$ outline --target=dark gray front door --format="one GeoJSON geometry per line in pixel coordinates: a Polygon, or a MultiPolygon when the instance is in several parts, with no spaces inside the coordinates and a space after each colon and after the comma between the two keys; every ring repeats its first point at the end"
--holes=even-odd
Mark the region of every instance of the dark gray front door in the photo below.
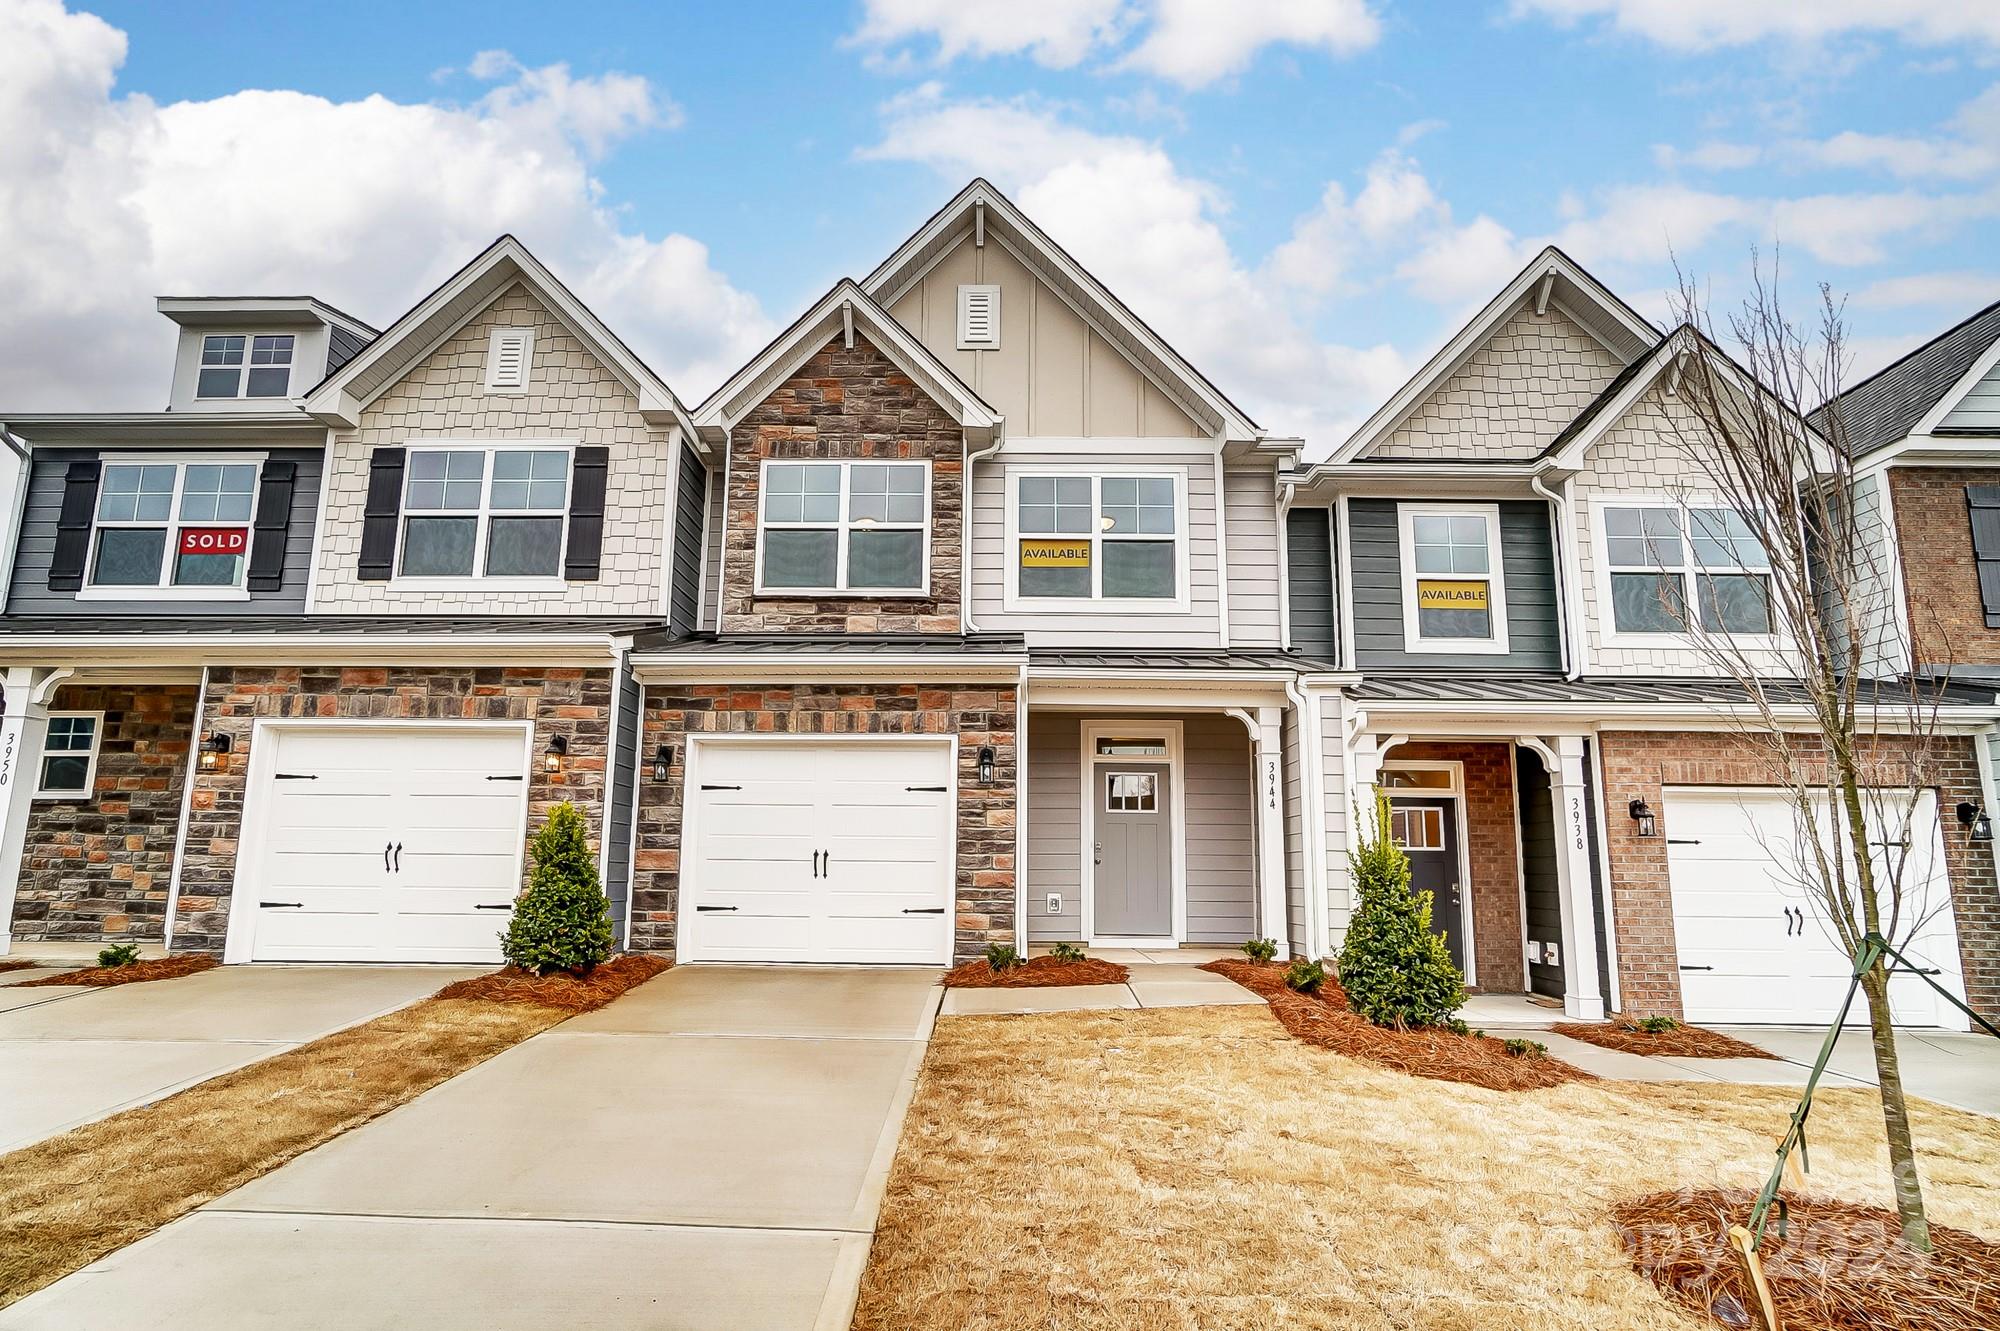
{"type": "Polygon", "coordinates": [[[1454,963],[1463,971],[1464,963],[1461,934],[1462,902],[1457,835],[1456,801],[1451,799],[1396,797],[1391,802],[1391,833],[1398,844],[1402,846],[1411,864],[1411,892],[1432,892],[1432,925],[1444,937],[1454,963]]]}
{"type": "Polygon", "coordinates": [[[1172,937],[1173,923],[1170,768],[1163,764],[1098,764],[1094,766],[1095,814],[1093,858],[1093,932],[1100,937],[1172,937]]]}

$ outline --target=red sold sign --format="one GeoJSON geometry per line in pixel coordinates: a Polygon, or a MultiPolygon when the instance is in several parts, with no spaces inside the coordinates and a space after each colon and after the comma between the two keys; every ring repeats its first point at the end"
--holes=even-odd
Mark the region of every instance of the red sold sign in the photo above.
{"type": "Polygon", "coordinates": [[[242,555],[248,550],[248,529],[241,527],[186,527],[181,529],[179,553],[194,555],[242,555]]]}

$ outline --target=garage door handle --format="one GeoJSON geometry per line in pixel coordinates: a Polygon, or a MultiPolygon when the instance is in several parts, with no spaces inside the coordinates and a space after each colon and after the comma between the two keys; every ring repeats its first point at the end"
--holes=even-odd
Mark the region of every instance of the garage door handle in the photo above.
{"type": "Polygon", "coordinates": [[[820,858],[821,852],[815,850],[812,857],[812,874],[815,879],[820,878],[820,858]]]}
{"type": "Polygon", "coordinates": [[[260,908],[303,908],[303,902],[259,901],[260,908]]]}
{"type": "Polygon", "coordinates": [[[1698,845],[1703,843],[1698,839],[1686,839],[1668,838],[1666,843],[1670,846],[1675,845],[1698,845]]]}
{"type": "Polygon", "coordinates": [[[395,843],[394,850],[394,871],[400,874],[400,858],[403,847],[403,843],[395,843]]]}
{"type": "Polygon", "coordinates": [[[392,872],[391,857],[393,846],[393,842],[385,842],[384,855],[384,864],[385,872],[392,872]]]}
{"type": "Polygon", "coordinates": [[[909,914],[916,914],[939,915],[943,914],[945,908],[940,907],[936,908],[904,908],[902,913],[909,914]]]}
{"type": "Polygon", "coordinates": [[[512,909],[511,903],[480,903],[475,905],[475,909],[480,910],[493,910],[504,911],[512,909]]]}
{"type": "Polygon", "coordinates": [[[318,779],[317,774],[305,774],[280,772],[274,774],[274,780],[313,780],[318,779]]]}
{"type": "Polygon", "coordinates": [[[708,784],[705,783],[700,786],[701,791],[718,791],[722,790],[739,791],[742,789],[742,785],[708,784]]]}
{"type": "Polygon", "coordinates": [[[906,786],[906,792],[921,792],[944,793],[948,790],[948,786],[940,785],[914,786],[906,786]]]}
{"type": "Polygon", "coordinates": [[[1942,974],[1941,969],[1933,968],[1924,969],[1907,967],[1891,968],[1887,973],[1891,975],[1906,974],[1911,974],[1923,976],[1934,976],[1942,974]]]}
{"type": "Polygon", "coordinates": [[[733,912],[740,909],[736,906],[698,905],[696,908],[697,912],[733,912]]]}
{"type": "Polygon", "coordinates": [[[521,781],[525,778],[520,774],[497,774],[495,775],[488,775],[485,779],[489,781],[521,781]]]}
{"type": "Polygon", "coordinates": [[[1715,968],[1711,965],[1698,965],[1680,964],[1679,969],[1683,971],[1713,971],[1715,968]]]}

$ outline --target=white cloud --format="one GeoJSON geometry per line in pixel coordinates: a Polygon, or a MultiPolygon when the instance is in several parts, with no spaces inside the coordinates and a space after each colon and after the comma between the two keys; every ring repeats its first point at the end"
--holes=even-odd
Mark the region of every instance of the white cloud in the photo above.
{"type": "Polygon", "coordinates": [[[1689,149],[1678,149],[1670,145],[1654,145],[1653,154],[1656,164],[1668,170],[1683,166],[1710,171],[1745,169],[1756,164],[1763,158],[1763,150],[1759,145],[1711,141],[1689,149]]]}
{"type": "Polygon", "coordinates": [[[924,38],[936,42],[938,61],[947,62],[963,57],[1026,55],[1045,66],[1062,69],[1076,65],[1102,45],[1115,40],[1127,12],[1126,0],[1008,0],[1003,4],[977,4],[959,0],[866,0],[862,22],[851,41],[881,49],[924,38]]]}
{"type": "Polygon", "coordinates": [[[1916,44],[1935,45],[1966,41],[2000,44],[2000,7],[1984,0],[1707,0],[1514,0],[1512,11],[1516,17],[1541,16],[1566,25],[1601,18],[1619,30],[1677,50],[1696,51],[1773,39],[1812,42],[1849,35],[1888,35],[1916,44]]]}
{"type": "Polygon", "coordinates": [[[1116,67],[1149,73],[1189,87],[1200,87],[1246,70],[1263,47],[1278,44],[1326,51],[1341,57],[1370,48],[1380,39],[1382,25],[1363,0],[1181,0],[1156,0],[1153,22],[1142,42],[1119,61],[1116,67]]]}
{"type": "Polygon", "coordinates": [[[1980,308],[2000,294],[2000,275],[1975,271],[1941,271],[1882,279],[1863,286],[1848,297],[1849,307],[1860,309],[1941,308],[1948,310],[1980,308]]]}
{"type": "Polygon", "coordinates": [[[172,330],[150,307],[157,293],[313,293],[378,324],[390,320],[504,230],[519,235],[686,396],[697,398],[769,335],[760,307],[714,269],[701,243],[677,234],[656,240],[620,227],[587,163],[625,136],[673,121],[672,104],[633,76],[576,77],[560,65],[527,70],[496,53],[475,61],[498,84],[468,107],[399,103],[379,95],[342,103],[290,91],[254,91],[168,104],[114,91],[126,37],[94,16],[68,13],[54,0],[0,5],[0,48],[13,52],[13,76],[0,87],[0,285],[10,305],[0,327],[0,402],[8,410],[152,407],[164,401],[172,330]]]}
{"type": "Polygon", "coordinates": [[[1443,228],[1425,239],[1417,251],[1398,266],[1397,273],[1416,293],[1437,304],[1485,303],[1522,265],[1535,246],[1523,242],[1493,218],[1481,214],[1466,225],[1443,228]]]}
{"type": "Polygon", "coordinates": [[[1363,187],[1351,201],[1339,181],[1327,184],[1316,209],[1295,222],[1291,236],[1272,253],[1266,266],[1271,276],[1291,290],[1322,297],[1351,285],[1352,271],[1359,261],[1378,256],[1419,228],[1427,228],[1448,219],[1449,212],[1415,162],[1395,148],[1381,154],[1368,169],[1363,187]]]}
{"type": "Polygon", "coordinates": [[[1785,145],[1786,152],[1811,165],[1837,169],[1874,170],[1903,179],[1981,180],[2000,174],[2000,85],[1994,85],[1965,103],[1932,134],[1885,135],[1846,130],[1823,140],[1794,140],[1785,145]]]}

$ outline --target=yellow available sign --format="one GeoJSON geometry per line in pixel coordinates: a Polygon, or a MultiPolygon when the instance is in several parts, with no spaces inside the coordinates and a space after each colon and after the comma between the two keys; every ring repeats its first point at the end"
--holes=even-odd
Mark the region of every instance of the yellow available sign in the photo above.
{"type": "Polygon", "coordinates": [[[1488,609],[1488,583],[1481,581],[1418,580],[1417,587],[1419,609],[1427,610],[1484,611],[1488,609]]]}
{"type": "Polygon", "coordinates": [[[1024,540],[1022,544],[1022,565],[1028,567],[1088,567],[1090,563],[1090,545],[1088,541],[1064,540],[1024,540]]]}

